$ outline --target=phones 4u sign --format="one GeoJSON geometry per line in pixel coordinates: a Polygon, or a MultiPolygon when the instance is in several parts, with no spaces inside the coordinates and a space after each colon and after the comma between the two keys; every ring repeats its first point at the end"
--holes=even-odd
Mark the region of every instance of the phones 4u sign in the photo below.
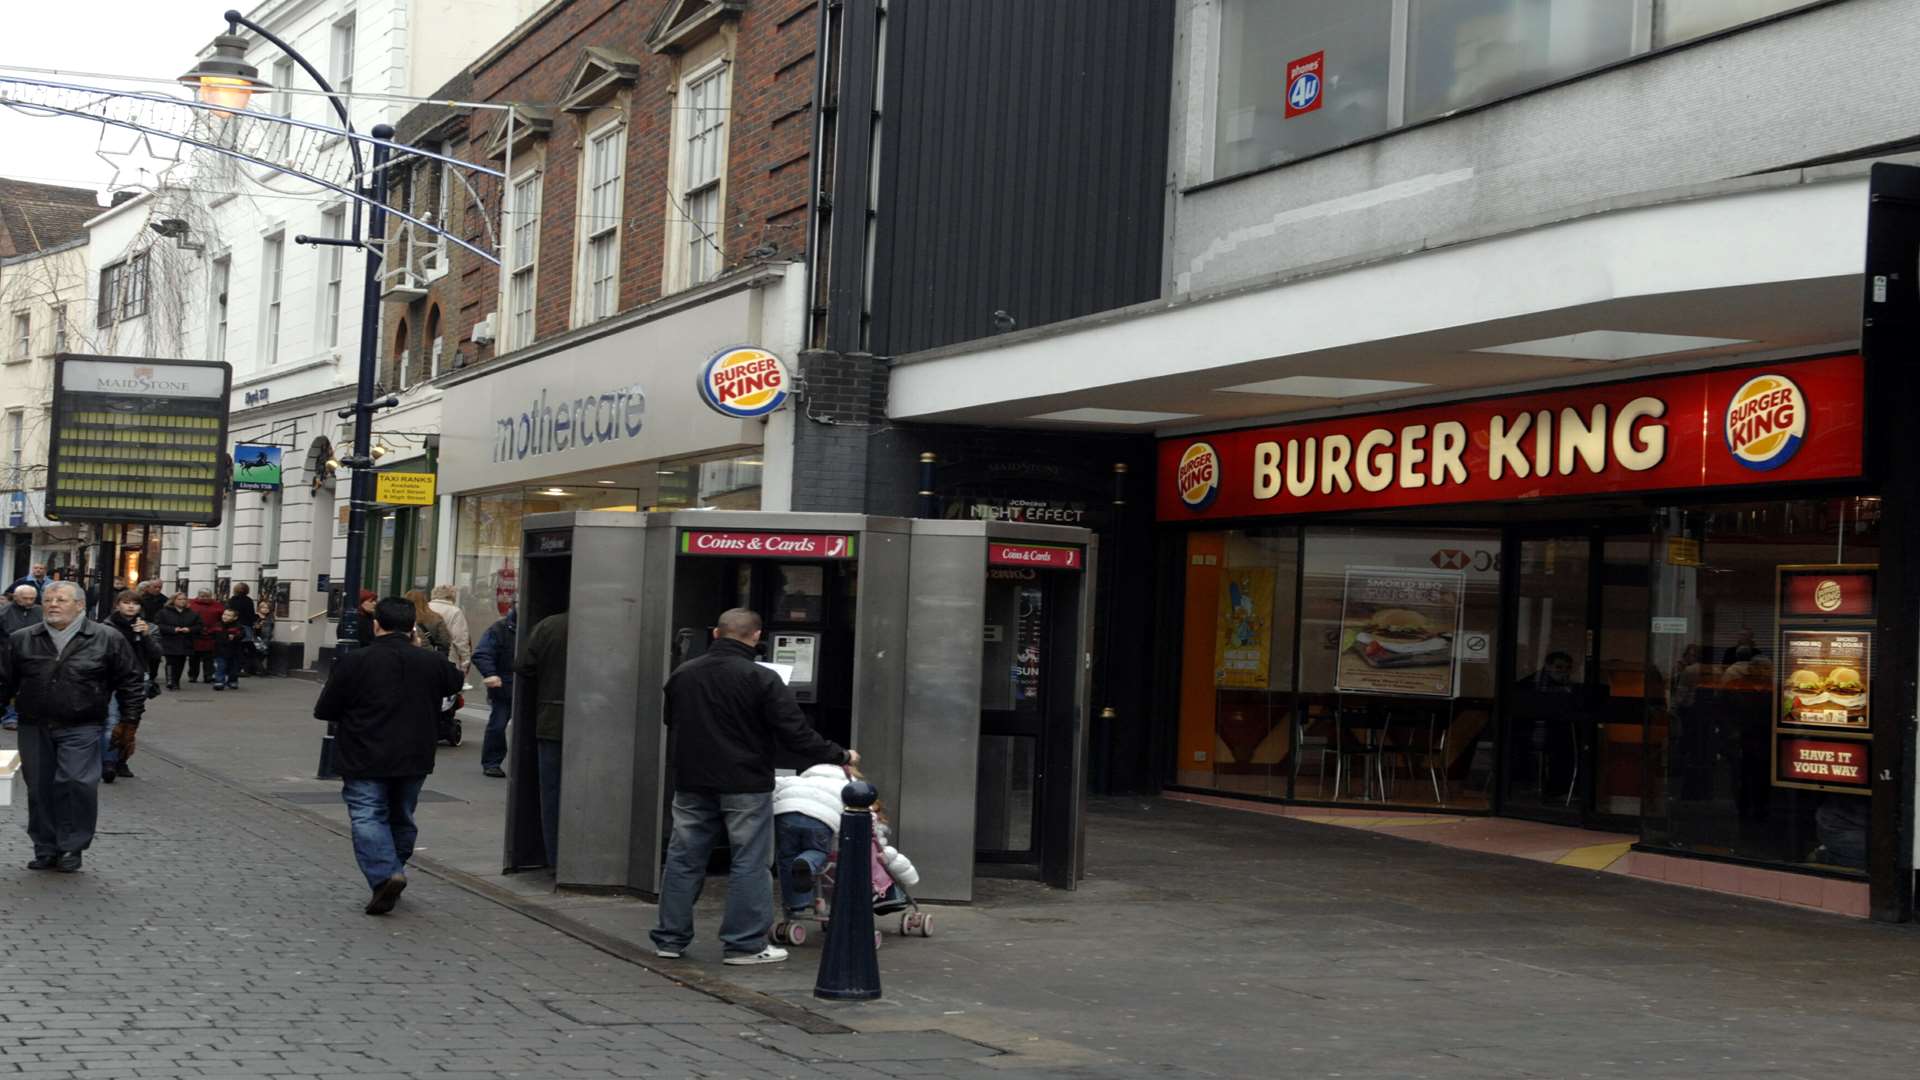
{"type": "Polygon", "coordinates": [[[227,363],[61,354],[55,358],[52,429],[49,440],[46,515],[52,520],[214,525],[220,522],[227,480],[227,402],[232,377],[227,363]]]}

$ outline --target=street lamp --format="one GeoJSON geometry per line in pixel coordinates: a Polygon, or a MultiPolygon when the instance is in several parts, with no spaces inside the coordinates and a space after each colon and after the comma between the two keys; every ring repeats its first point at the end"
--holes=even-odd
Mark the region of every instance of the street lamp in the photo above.
{"type": "MultiPolygon", "coordinates": [[[[352,454],[339,460],[353,470],[344,570],[348,603],[343,605],[335,648],[336,659],[350,651],[357,643],[357,624],[362,615],[356,598],[364,559],[367,508],[373,500],[374,484],[371,422],[375,411],[399,404],[393,396],[374,401],[380,297],[379,275],[384,249],[388,166],[393,128],[385,123],[375,125],[370,133],[375,140],[370,171],[364,164],[345,100],[307,58],[282,39],[236,10],[224,12],[229,31],[214,40],[214,54],[201,61],[179,81],[195,85],[205,104],[243,109],[254,91],[271,88],[244,59],[248,40],[238,33],[242,26],[278,48],[303,68],[330,101],[341,122],[354,163],[356,192],[368,201],[365,235],[361,235],[360,201],[355,200],[352,232],[346,238],[294,236],[296,244],[363,248],[366,253],[357,388],[353,404],[341,413],[352,417],[354,424],[352,454]]],[[[334,725],[330,722],[322,743],[318,775],[325,780],[337,775],[332,763],[334,725]]]]}
{"type": "Polygon", "coordinates": [[[179,77],[178,81],[195,89],[200,100],[221,110],[218,115],[227,117],[246,108],[254,91],[272,90],[272,85],[259,78],[259,69],[245,62],[246,38],[235,33],[227,33],[214,38],[214,54],[203,59],[185,74],[179,77]]]}

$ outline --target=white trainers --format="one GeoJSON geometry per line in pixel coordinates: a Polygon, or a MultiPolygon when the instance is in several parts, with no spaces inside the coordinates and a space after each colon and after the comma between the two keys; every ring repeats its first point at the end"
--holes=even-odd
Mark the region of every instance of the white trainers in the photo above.
{"type": "Polygon", "coordinates": [[[669,949],[656,949],[656,957],[663,959],[680,959],[683,955],[682,950],[669,949]]]}
{"type": "Polygon", "coordinates": [[[787,950],[773,945],[768,945],[759,952],[754,954],[730,955],[724,958],[723,963],[729,965],[753,965],[775,963],[785,961],[789,954],[787,950]]]}

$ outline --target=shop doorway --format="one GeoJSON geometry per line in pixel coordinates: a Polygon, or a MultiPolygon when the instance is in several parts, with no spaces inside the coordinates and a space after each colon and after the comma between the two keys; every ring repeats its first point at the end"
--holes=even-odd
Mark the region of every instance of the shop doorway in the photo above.
{"type": "Polygon", "coordinates": [[[1649,690],[1662,684],[1648,675],[1650,537],[1644,532],[1597,528],[1524,530],[1509,537],[1509,586],[1504,589],[1509,645],[1503,659],[1505,730],[1501,811],[1514,816],[1637,833],[1648,786],[1647,723],[1649,690]]]}

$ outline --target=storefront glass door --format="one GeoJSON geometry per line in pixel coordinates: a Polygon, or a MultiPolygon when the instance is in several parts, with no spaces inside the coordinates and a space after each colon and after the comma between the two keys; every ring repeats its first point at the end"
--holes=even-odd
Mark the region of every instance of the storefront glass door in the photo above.
{"type": "Polygon", "coordinates": [[[1584,530],[1520,535],[1509,548],[1517,557],[1509,599],[1514,638],[1505,702],[1504,811],[1512,815],[1636,831],[1646,777],[1645,740],[1649,539],[1644,535],[1597,535],[1584,530]]]}

